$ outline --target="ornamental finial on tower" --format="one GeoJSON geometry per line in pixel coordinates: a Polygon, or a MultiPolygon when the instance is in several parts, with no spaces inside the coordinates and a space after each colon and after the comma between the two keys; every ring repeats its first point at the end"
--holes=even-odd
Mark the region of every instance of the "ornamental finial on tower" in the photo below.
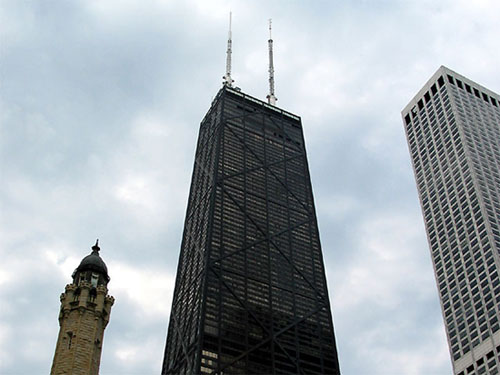
{"type": "Polygon", "coordinates": [[[268,96],[267,94],[268,103],[272,105],[276,105],[277,98],[275,97],[274,80],[274,75],[273,52],[273,41],[271,31],[272,20],[270,18],[269,20],[269,38],[268,42],[269,54],[269,86],[270,90],[268,96]]]}
{"type": "Polygon", "coordinates": [[[232,34],[231,30],[232,18],[232,12],[230,12],[229,15],[229,28],[227,46],[226,68],[226,72],[224,76],[223,77],[223,85],[225,86],[232,87],[232,83],[235,81],[231,78],[231,65],[232,43],[232,34]]]}
{"type": "Polygon", "coordinates": [[[93,271],[101,274],[106,281],[106,284],[110,280],[107,269],[106,265],[102,259],[99,254],[100,247],[98,245],[98,239],[93,247],[92,245],[92,253],[83,258],[80,264],[77,268],[73,273],[72,277],[73,277],[76,284],[78,276],[81,272],[93,271]]]}

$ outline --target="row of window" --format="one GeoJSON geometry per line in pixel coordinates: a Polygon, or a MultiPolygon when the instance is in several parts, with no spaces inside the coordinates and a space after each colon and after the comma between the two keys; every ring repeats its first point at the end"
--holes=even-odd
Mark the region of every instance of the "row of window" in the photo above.
{"type": "Polygon", "coordinates": [[[480,92],[477,88],[473,87],[472,87],[468,84],[464,82],[463,82],[457,78],[452,77],[451,75],[447,75],[448,80],[451,84],[455,85],[456,84],[460,89],[464,90],[470,94],[474,95],[478,98],[482,99],[486,102],[491,104],[496,107],[498,107],[498,101],[494,98],[483,92],[480,92]]]}
{"type": "MultiPolygon", "coordinates": [[[[437,81],[437,85],[433,84],[430,89],[430,94],[428,90],[425,94],[424,92],[423,101],[421,98],[417,104],[420,110],[424,107],[424,99],[426,104],[432,101],[431,96],[435,99],[438,92],[440,88],[443,93],[445,88],[443,76],[440,76],[437,81]]],[[[411,125],[412,118],[417,118],[417,109],[415,105],[405,117],[405,121],[406,125],[411,125]],[[412,116],[410,118],[410,112],[412,116]]]]}
{"type": "Polygon", "coordinates": [[[474,363],[468,366],[466,370],[460,372],[458,375],[480,374],[484,374],[487,372],[491,375],[495,375],[499,373],[500,367],[500,346],[495,347],[497,348],[490,351],[485,355],[474,363]]]}

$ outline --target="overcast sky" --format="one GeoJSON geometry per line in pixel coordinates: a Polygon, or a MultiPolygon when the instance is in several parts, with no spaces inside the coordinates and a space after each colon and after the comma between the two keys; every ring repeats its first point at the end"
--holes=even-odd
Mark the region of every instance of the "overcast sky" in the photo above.
{"type": "Polygon", "coordinates": [[[105,335],[100,374],[156,374],[160,373],[199,123],[221,85],[224,72],[228,14],[233,11],[233,78],[245,93],[264,99],[267,93],[267,19],[273,18],[277,106],[302,117],[322,242],[341,368],[343,375],[451,375],[451,366],[439,302],[400,111],[442,64],[498,93],[500,89],[499,62],[500,2],[493,0],[206,1],[100,0],[46,1],[0,0],[0,95],[1,251],[0,274],[0,374],[47,374],[50,370],[58,332],[59,296],[82,258],[88,254],[96,238],[100,238],[101,254],[111,274],[110,292],[116,299],[105,335]]]}

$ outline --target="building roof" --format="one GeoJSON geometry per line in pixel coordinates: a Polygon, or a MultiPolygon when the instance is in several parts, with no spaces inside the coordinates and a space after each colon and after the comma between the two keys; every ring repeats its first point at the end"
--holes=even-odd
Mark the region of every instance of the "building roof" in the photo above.
{"type": "Polygon", "coordinates": [[[109,282],[109,278],[106,264],[105,264],[99,254],[100,247],[98,246],[98,242],[92,247],[92,253],[83,258],[80,264],[76,269],[74,273],[75,274],[78,272],[87,271],[89,270],[98,272],[104,275],[109,282]]]}

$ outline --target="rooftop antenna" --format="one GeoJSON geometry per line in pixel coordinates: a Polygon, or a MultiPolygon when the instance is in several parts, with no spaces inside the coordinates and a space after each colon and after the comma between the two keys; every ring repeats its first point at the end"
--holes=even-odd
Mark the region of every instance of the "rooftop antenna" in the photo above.
{"type": "Polygon", "coordinates": [[[270,90],[268,96],[267,94],[268,103],[272,105],[276,105],[277,98],[275,97],[274,80],[274,76],[273,53],[273,43],[271,31],[272,20],[270,18],[269,20],[269,38],[268,42],[269,54],[269,86],[270,90]]]}
{"type": "Polygon", "coordinates": [[[226,69],[226,73],[223,77],[223,85],[225,86],[232,87],[232,83],[235,81],[231,78],[231,65],[232,43],[232,34],[231,30],[232,16],[232,12],[230,12],[229,17],[229,30],[228,35],[227,50],[226,69]]]}

